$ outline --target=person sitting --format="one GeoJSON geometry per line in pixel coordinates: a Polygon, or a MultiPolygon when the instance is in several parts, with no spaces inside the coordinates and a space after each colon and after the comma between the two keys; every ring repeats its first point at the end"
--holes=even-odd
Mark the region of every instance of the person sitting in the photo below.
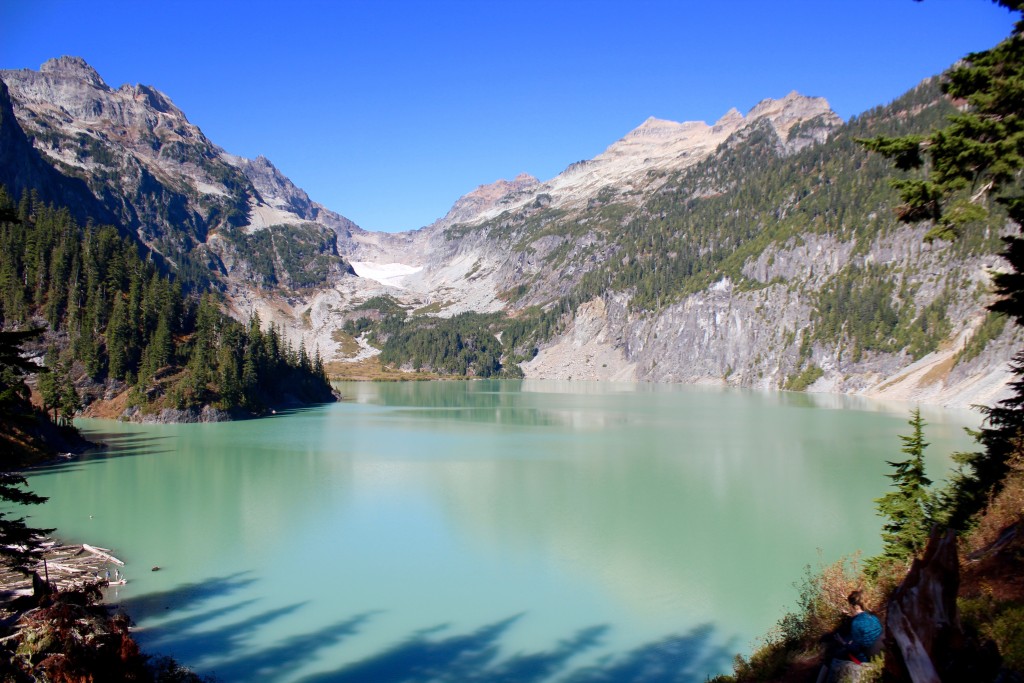
{"type": "Polygon", "coordinates": [[[821,683],[835,679],[840,672],[851,667],[857,667],[881,652],[883,628],[878,617],[866,609],[861,591],[853,591],[847,598],[850,608],[851,617],[840,630],[831,634],[830,645],[825,656],[826,665],[822,666],[817,681],[821,683]]]}
{"type": "Polygon", "coordinates": [[[846,653],[850,658],[859,663],[867,661],[882,651],[882,644],[881,636],[883,631],[881,623],[877,616],[866,610],[862,596],[861,591],[853,591],[847,598],[853,612],[853,616],[850,626],[850,636],[844,643],[846,653]]]}

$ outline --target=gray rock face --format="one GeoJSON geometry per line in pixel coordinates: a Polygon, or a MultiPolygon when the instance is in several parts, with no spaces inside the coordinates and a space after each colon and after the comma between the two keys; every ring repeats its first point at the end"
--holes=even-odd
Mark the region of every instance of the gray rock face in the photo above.
{"type": "Polygon", "coordinates": [[[74,81],[80,81],[98,87],[106,89],[106,84],[95,70],[80,57],[74,56],[63,56],[46,61],[41,67],[40,72],[52,75],[56,77],[66,77],[74,81]]]}
{"type": "MultiPolygon", "coordinates": [[[[1004,368],[1016,344],[1009,329],[973,360],[961,362],[959,354],[982,319],[990,267],[997,257],[922,242],[925,228],[897,227],[889,215],[870,214],[864,219],[872,228],[806,231],[780,242],[772,240],[743,260],[738,276],[723,271],[711,285],[656,310],[632,310],[630,290],[597,289],[562,320],[560,333],[540,346],[538,358],[522,365],[527,377],[710,383],[776,389],[786,387],[802,373],[814,380],[807,390],[867,394],[907,400],[953,404],[990,403],[1003,395],[1008,374],[1004,368]],[[843,273],[872,271],[888,279],[903,325],[936,305],[944,312],[950,336],[938,349],[921,357],[909,349],[859,350],[844,327],[826,336],[814,329],[820,299],[843,273]]],[[[618,234],[632,223],[655,220],[645,203],[668,188],[677,205],[742,190],[743,175],[721,173],[715,159],[748,159],[763,165],[765,145],[776,158],[788,158],[828,141],[841,124],[822,99],[789,94],[785,99],[761,101],[746,117],[731,111],[713,126],[648,120],[596,159],[574,164],[555,179],[537,184],[485,186],[460,201],[446,219],[414,235],[421,248],[423,270],[412,279],[423,293],[443,280],[448,296],[456,295],[447,312],[547,306],[573,294],[600,265],[626,261],[618,234]],[[700,170],[669,186],[665,180],[696,165],[686,154],[700,157],[700,170]],[[641,149],[646,165],[642,177],[632,170],[641,149]],[[722,136],[712,150],[706,143],[714,135],[722,136]],[[617,181],[609,185],[593,182],[596,177],[617,181]]],[[[803,198],[793,195],[767,206],[751,195],[746,200],[753,224],[784,220],[803,198]]]]}
{"type": "Polygon", "coordinates": [[[821,201],[807,219],[815,225],[763,243],[683,296],[636,305],[637,289],[615,280],[617,270],[653,257],[630,240],[644,240],[644,226],[675,215],[662,225],[663,234],[695,229],[694,242],[706,253],[752,239],[828,187],[766,199],[755,195],[776,191],[769,184],[752,191],[743,165],[762,166],[772,159],[815,161],[804,151],[829,142],[844,126],[825,100],[795,94],[760,102],[745,115],[732,109],[713,124],[649,119],[593,159],[576,162],[545,182],[526,175],[481,186],[458,200],[447,215],[426,228],[406,233],[369,233],[314,201],[266,158],[242,159],[217,148],[160,90],[138,84],[113,89],[81,58],[63,57],[46,62],[40,70],[0,71],[18,126],[0,105],[0,155],[22,174],[13,186],[26,188],[45,176],[67,196],[84,192],[172,265],[189,262],[213,269],[241,317],[257,310],[293,340],[331,353],[332,335],[355,304],[382,293],[441,314],[550,307],[571,300],[575,315],[562,320],[560,334],[542,344],[537,358],[523,366],[528,376],[726,383],[739,386],[781,388],[802,372],[817,371],[809,390],[864,393],[931,402],[991,402],[1006,382],[1005,363],[1018,341],[1011,329],[963,362],[958,354],[984,319],[982,305],[995,257],[922,244],[922,229],[894,228],[886,207],[862,220],[877,233],[840,221],[821,228],[833,206],[821,201]],[[906,349],[861,352],[843,327],[826,336],[813,330],[821,297],[843,273],[883,271],[907,321],[941,303],[950,335],[940,348],[918,359],[906,349]],[[734,232],[708,236],[705,226],[688,224],[680,207],[742,192],[744,201],[728,207],[734,232]],[[362,264],[365,272],[404,274],[379,281],[354,277],[344,257],[362,264]],[[59,170],[64,180],[50,178],[42,160],[59,170]]]}
{"type": "Polygon", "coordinates": [[[80,57],[63,57],[46,62],[39,70],[0,71],[0,78],[7,84],[19,126],[32,137],[36,152],[67,176],[84,183],[112,218],[136,233],[140,240],[174,267],[190,262],[195,266],[212,268],[212,278],[250,277],[249,261],[259,261],[265,254],[247,253],[247,233],[276,225],[307,225],[297,239],[308,242],[309,225],[324,234],[313,241],[331,240],[329,249],[316,248],[316,255],[334,255],[339,266],[319,269],[325,273],[345,273],[350,270],[337,253],[338,240],[351,240],[360,229],[345,218],[314,203],[264,158],[251,161],[229,155],[207,138],[163,92],[146,85],[124,85],[114,90],[80,57]]]}
{"type": "Polygon", "coordinates": [[[453,225],[461,223],[472,223],[482,215],[502,202],[508,203],[512,198],[523,194],[539,185],[539,181],[528,174],[522,173],[511,181],[502,179],[487,185],[481,185],[475,190],[459,198],[447,214],[438,222],[444,225],[453,225]]]}
{"type": "Polygon", "coordinates": [[[297,186],[265,157],[261,155],[254,160],[229,157],[231,161],[237,159],[241,170],[252,183],[262,200],[269,205],[304,221],[319,223],[334,230],[337,234],[344,253],[350,251],[343,246],[353,244],[353,234],[365,233],[354,222],[310,199],[307,193],[297,186]]]}
{"type": "Polygon", "coordinates": [[[155,414],[144,414],[136,407],[132,407],[120,416],[121,420],[146,424],[208,423],[232,421],[233,417],[226,412],[205,404],[201,410],[192,409],[181,410],[166,408],[155,414]]]}

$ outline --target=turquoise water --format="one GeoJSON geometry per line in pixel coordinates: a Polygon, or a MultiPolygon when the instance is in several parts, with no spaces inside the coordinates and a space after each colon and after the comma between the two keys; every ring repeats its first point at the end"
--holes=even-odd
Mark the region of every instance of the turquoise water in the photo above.
{"type": "MultiPolygon", "coordinates": [[[[142,645],[227,681],[608,681],[612,680],[697,681],[730,668],[733,654],[749,649],[792,603],[805,566],[863,549],[870,555],[880,547],[873,500],[886,492],[887,459],[900,459],[898,435],[908,433],[908,407],[832,397],[649,385],[539,381],[339,384],[347,401],[256,421],[199,425],[134,425],[83,419],[79,426],[109,447],[72,463],[31,474],[31,487],[51,501],[32,511],[31,523],[57,527],[66,538],[105,546],[127,562],[128,585],[109,589],[108,599],[130,612],[142,645]]],[[[925,411],[930,474],[938,480],[949,469],[948,453],[971,446],[960,426],[977,426],[975,413],[925,411]]]]}

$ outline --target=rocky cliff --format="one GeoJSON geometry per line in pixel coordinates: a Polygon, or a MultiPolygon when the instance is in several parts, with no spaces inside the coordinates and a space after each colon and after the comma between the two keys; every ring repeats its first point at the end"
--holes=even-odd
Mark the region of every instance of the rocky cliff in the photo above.
{"type": "MultiPolygon", "coordinates": [[[[251,161],[228,154],[210,141],[165,94],[150,86],[126,84],[112,89],[86,61],[76,57],[63,57],[46,62],[39,70],[0,71],[0,79],[6,84],[19,126],[31,140],[34,153],[84,192],[71,206],[94,205],[89,211],[95,220],[119,223],[187,278],[218,281],[229,276],[257,285],[271,284],[298,287],[308,284],[308,278],[297,274],[273,239],[271,264],[261,250],[263,240],[248,237],[272,226],[301,226],[287,245],[329,260],[314,285],[350,271],[337,250],[338,235],[349,239],[358,228],[345,218],[316,204],[285,178],[265,158],[251,161]]],[[[37,178],[32,182],[10,183],[16,192],[27,186],[42,189],[55,185],[51,179],[37,178]]]]}
{"type": "Polygon", "coordinates": [[[111,88],[83,60],[63,56],[36,70],[0,71],[10,93],[10,115],[0,106],[0,144],[6,183],[16,191],[44,187],[92,215],[116,219],[173,268],[192,280],[213,282],[226,292],[232,313],[279,323],[294,343],[320,349],[327,360],[362,358],[375,352],[363,342],[358,355],[338,342],[339,329],[367,300],[386,294],[412,314],[448,316],[467,311],[504,312],[522,328],[507,362],[522,358],[526,376],[671,382],[711,382],[738,386],[848,392],[948,403],[990,402],[1000,394],[1007,378],[1005,363],[1017,343],[1008,327],[985,313],[991,269],[998,267],[1000,224],[970,226],[967,239],[955,244],[923,244],[922,231],[897,224],[890,166],[859,148],[857,137],[927,131],[953,110],[930,81],[898,100],[844,124],[823,99],[794,94],[761,102],[744,115],[733,109],[713,123],[648,119],[593,159],[573,163],[554,178],[542,181],[525,174],[479,187],[458,200],[448,214],[426,228],[401,234],[369,233],[314,201],[264,158],[242,159],[217,147],[163,94],[149,86],[111,88]]]}
{"type": "Polygon", "coordinates": [[[465,310],[506,310],[521,318],[561,310],[553,334],[539,335],[536,357],[521,366],[528,377],[703,383],[857,393],[901,399],[954,404],[989,403],[1002,395],[1007,378],[1006,363],[1016,345],[1011,331],[986,315],[991,269],[999,267],[999,224],[972,226],[971,237],[957,244],[923,243],[923,230],[900,225],[895,218],[896,197],[888,185],[893,170],[858,147],[856,137],[928,129],[953,111],[930,81],[898,101],[843,125],[822,99],[791,95],[761,102],[744,116],[732,110],[714,124],[648,120],[593,160],[576,163],[551,181],[485,185],[465,198],[444,219],[417,234],[423,255],[420,270],[404,278],[400,295],[435,296],[449,314],[465,310]]]}

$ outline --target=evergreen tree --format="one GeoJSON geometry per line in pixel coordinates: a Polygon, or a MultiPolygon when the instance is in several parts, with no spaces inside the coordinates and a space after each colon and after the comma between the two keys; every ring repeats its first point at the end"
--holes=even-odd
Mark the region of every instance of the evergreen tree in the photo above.
{"type": "MultiPolygon", "coordinates": [[[[1000,298],[989,309],[1006,314],[1018,325],[1024,325],[1024,242],[1020,230],[1024,222],[1024,115],[1024,21],[1018,22],[1011,37],[990,50],[972,54],[946,74],[943,89],[949,96],[968,105],[949,118],[948,125],[929,136],[881,137],[860,141],[863,145],[892,159],[897,167],[912,173],[919,168],[922,175],[905,177],[893,182],[904,203],[897,214],[905,222],[929,221],[933,224],[925,239],[956,240],[981,225],[997,203],[1002,205],[1018,232],[1003,239],[1010,270],[993,277],[1000,298]]],[[[1010,459],[1024,435],[1024,353],[1018,355],[1011,367],[1017,379],[1012,385],[1013,396],[986,410],[986,424],[977,436],[984,451],[960,456],[961,468],[942,497],[945,507],[940,516],[954,528],[964,528],[972,518],[1001,487],[1010,459]]],[[[1012,11],[1021,11],[1020,0],[997,0],[1012,11]]]]}
{"type": "Polygon", "coordinates": [[[74,416],[76,412],[82,409],[82,401],[74,382],[71,372],[71,367],[63,362],[60,366],[60,371],[58,385],[59,390],[57,407],[60,412],[64,424],[68,426],[73,426],[74,416]]]}
{"type": "Polygon", "coordinates": [[[924,441],[923,432],[924,423],[919,409],[915,408],[908,423],[913,430],[910,436],[899,436],[903,444],[902,452],[908,456],[906,460],[896,462],[888,461],[894,472],[888,475],[896,489],[876,500],[878,514],[887,520],[882,530],[883,550],[881,555],[866,562],[869,571],[876,570],[883,560],[904,560],[914,556],[922,550],[927,542],[929,533],[928,510],[930,481],[925,474],[924,451],[928,444],[924,441]]]}
{"type": "MultiPolygon", "coordinates": [[[[131,400],[159,410],[165,404],[178,409],[194,409],[211,403],[228,410],[242,406],[257,414],[284,398],[285,391],[303,401],[332,400],[329,384],[314,372],[314,362],[304,350],[297,352],[282,342],[276,327],[263,335],[257,315],[245,327],[223,313],[220,300],[214,292],[184,295],[181,282],[159,272],[153,260],[140,253],[137,243],[111,226],[78,226],[66,210],[41,205],[27,193],[16,212],[10,198],[0,187],[0,327],[21,327],[31,320],[45,317],[56,345],[49,353],[45,365],[53,371],[40,378],[39,385],[47,411],[58,421],[70,424],[80,405],[72,374],[81,370],[93,380],[118,379],[134,385],[131,400]]],[[[23,410],[28,421],[36,420],[24,385],[10,367],[0,371],[0,404],[23,410]]]]}
{"type": "Polygon", "coordinates": [[[129,357],[130,329],[127,305],[123,296],[116,294],[106,331],[106,344],[108,360],[108,371],[110,376],[116,379],[125,379],[129,369],[129,357]]]}
{"type": "Polygon", "coordinates": [[[20,348],[23,343],[42,334],[42,328],[22,331],[0,332],[0,414],[5,417],[24,418],[30,416],[32,409],[29,400],[30,393],[23,376],[40,371],[40,367],[21,357],[20,348]]]}
{"type": "MultiPolygon", "coordinates": [[[[41,334],[43,330],[29,330],[21,332],[0,332],[0,431],[4,432],[5,442],[0,452],[4,456],[0,463],[0,500],[7,508],[9,504],[24,505],[43,503],[46,499],[27,490],[27,481],[22,475],[12,470],[17,464],[8,459],[13,455],[6,442],[12,435],[15,426],[21,426],[34,419],[33,410],[29,401],[29,390],[24,381],[25,375],[40,371],[39,367],[23,359],[19,350],[23,343],[41,334]]],[[[26,566],[40,551],[40,537],[54,530],[29,527],[23,518],[11,516],[11,511],[0,512],[0,555],[12,561],[15,568],[24,571],[26,566]]]]}

